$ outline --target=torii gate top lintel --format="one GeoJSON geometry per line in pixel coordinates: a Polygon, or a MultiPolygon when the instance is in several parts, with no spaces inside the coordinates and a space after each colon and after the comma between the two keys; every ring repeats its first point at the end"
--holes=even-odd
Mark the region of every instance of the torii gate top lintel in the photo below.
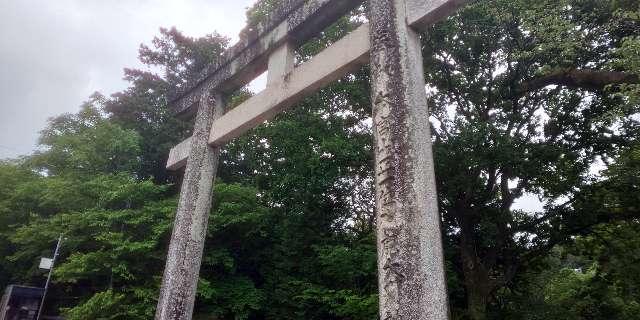
{"type": "Polygon", "coordinates": [[[249,25],[241,31],[239,42],[225,51],[220,60],[207,66],[196,74],[189,82],[179,88],[173,88],[169,95],[170,104],[174,112],[180,116],[185,114],[190,115],[194,114],[202,88],[216,89],[220,91],[229,92],[245,85],[267,70],[268,56],[285,42],[300,45],[311,38],[352,9],[363,3],[363,0],[284,0],[269,16],[255,25],[249,25]]]}
{"type": "MultiPolygon", "coordinates": [[[[278,66],[287,65],[276,53],[286,45],[289,51],[302,44],[357,6],[362,4],[365,0],[285,0],[282,5],[266,20],[253,27],[246,27],[239,42],[224,53],[221,61],[207,66],[186,84],[173,90],[169,97],[171,108],[177,116],[188,117],[195,114],[203,90],[213,90],[218,92],[229,93],[249,83],[265,71],[269,70],[269,82],[274,82],[287,75],[289,86],[284,89],[270,84],[266,90],[253,97],[216,121],[209,143],[213,145],[221,145],[237,137],[275,115],[280,111],[294,104],[305,96],[318,90],[364,64],[369,63],[368,58],[370,48],[368,23],[362,26],[294,70],[279,70],[287,74],[276,75],[270,64],[278,66]]],[[[407,23],[415,29],[422,30],[453,13],[458,8],[471,0],[406,0],[407,23]]],[[[191,140],[187,139],[172,149],[166,167],[170,170],[177,170],[185,166],[191,140]]]]}
{"type": "MultiPolygon", "coordinates": [[[[170,104],[176,115],[194,114],[201,88],[206,87],[228,92],[244,86],[267,69],[267,57],[284,42],[288,41],[299,45],[305,42],[352,9],[363,3],[365,0],[284,0],[267,18],[255,25],[249,25],[241,32],[239,42],[224,52],[220,61],[210,64],[200,71],[184,85],[179,88],[173,88],[169,95],[170,104]]],[[[437,21],[448,16],[457,8],[470,0],[438,0],[434,1],[420,0],[407,0],[410,24],[416,28],[423,29],[437,21]]]]}

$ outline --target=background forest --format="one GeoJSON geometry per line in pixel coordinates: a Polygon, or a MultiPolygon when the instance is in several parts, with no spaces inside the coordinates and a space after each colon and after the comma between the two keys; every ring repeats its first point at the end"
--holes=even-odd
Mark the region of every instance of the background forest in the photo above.
{"type": "MultiPolygon", "coordinates": [[[[444,236],[452,319],[640,319],[640,50],[640,3],[636,0],[495,0],[475,2],[422,35],[444,236]],[[538,196],[546,205],[538,212],[514,209],[513,203],[524,196],[538,196]]],[[[40,136],[41,152],[0,163],[0,284],[44,285],[45,275],[37,265],[40,256],[50,256],[60,232],[66,237],[47,305],[48,313],[61,313],[68,319],[153,319],[179,186],[179,175],[164,170],[168,149],[190,135],[191,124],[172,118],[165,95],[172,86],[186,80],[192,72],[217,59],[230,43],[216,33],[200,39],[189,38],[174,29],[163,29],[150,46],[141,46],[139,58],[149,69],[124,71],[131,87],[108,98],[96,92],[76,113],[52,118],[40,136]]],[[[223,149],[196,304],[196,319],[377,319],[377,291],[370,92],[366,67],[339,81],[223,149]]],[[[362,7],[298,50],[299,60],[305,60],[362,22],[362,7]]],[[[247,12],[251,22],[266,17],[275,1],[264,1],[247,12]]],[[[236,103],[252,94],[244,89],[233,97],[236,103]]]]}

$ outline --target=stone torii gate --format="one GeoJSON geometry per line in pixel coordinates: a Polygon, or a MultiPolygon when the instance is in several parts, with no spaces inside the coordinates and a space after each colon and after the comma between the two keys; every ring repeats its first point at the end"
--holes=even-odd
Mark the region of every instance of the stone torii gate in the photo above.
{"type": "Polygon", "coordinates": [[[225,53],[221,62],[204,68],[198,76],[180,88],[170,97],[172,108],[179,115],[196,115],[193,136],[172,149],[167,164],[169,171],[186,167],[156,314],[158,320],[191,319],[192,315],[212,196],[212,185],[216,175],[220,147],[332,82],[368,63],[371,67],[375,164],[380,319],[448,319],[449,315],[440,224],[441,220],[438,210],[422,56],[418,32],[451,14],[469,0],[369,0],[369,23],[363,25],[301,65],[294,67],[294,50],[354,8],[362,4],[365,0],[286,0],[266,20],[248,31],[240,42],[225,53]],[[225,114],[225,97],[246,84],[268,69],[267,88],[225,114]]]}

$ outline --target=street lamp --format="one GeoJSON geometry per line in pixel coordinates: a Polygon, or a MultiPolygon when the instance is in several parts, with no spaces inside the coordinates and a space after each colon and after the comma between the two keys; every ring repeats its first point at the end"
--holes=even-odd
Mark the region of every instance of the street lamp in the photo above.
{"type": "Polygon", "coordinates": [[[49,259],[43,258],[40,263],[40,267],[43,268],[49,269],[49,271],[45,285],[42,298],[37,315],[36,320],[40,320],[43,309],[46,296],[51,279],[53,269],[61,247],[63,239],[63,235],[60,233],[54,253],[53,258],[49,259]]]}

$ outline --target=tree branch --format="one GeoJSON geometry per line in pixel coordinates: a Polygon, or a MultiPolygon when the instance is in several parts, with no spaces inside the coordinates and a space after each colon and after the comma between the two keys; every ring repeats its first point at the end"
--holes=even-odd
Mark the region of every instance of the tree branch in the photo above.
{"type": "Polygon", "coordinates": [[[608,85],[631,84],[640,84],[640,75],[626,72],[610,71],[603,71],[579,69],[558,69],[546,75],[521,83],[516,90],[515,95],[520,96],[525,95],[526,93],[538,90],[550,85],[556,85],[574,88],[579,88],[594,91],[601,91],[608,85]]]}

